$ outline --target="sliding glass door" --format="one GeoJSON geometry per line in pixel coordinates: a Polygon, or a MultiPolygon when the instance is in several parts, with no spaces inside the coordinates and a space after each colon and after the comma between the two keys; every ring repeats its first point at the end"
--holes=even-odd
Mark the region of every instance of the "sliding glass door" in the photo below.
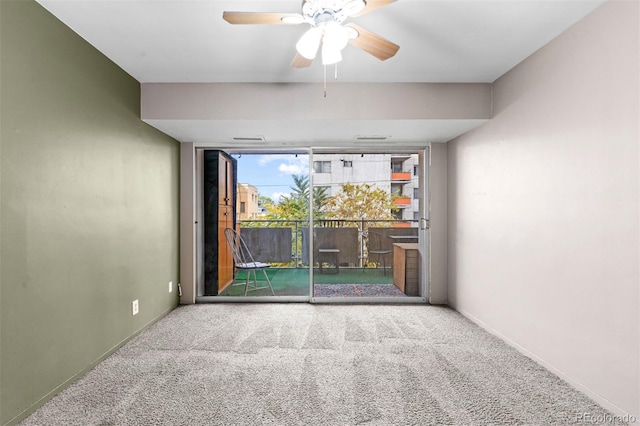
{"type": "Polygon", "coordinates": [[[423,266],[427,261],[426,230],[428,222],[425,213],[427,204],[425,179],[426,173],[424,152],[381,152],[314,150],[311,162],[313,219],[311,240],[312,270],[312,302],[346,302],[356,300],[394,301],[425,300],[427,271],[423,266]]]}
{"type": "Polygon", "coordinates": [[[416,302],[426,301],[428,269],[428,228],[427,153],[423,151],[395,151],[301,150],[277,153],[242,150],[208,151],[198,152],[197,261],[198,301],[275,300],[325,302],[365,301],[416,302]],[[240,248],[246,251],[243,258],[238,258],[240,248]]]}

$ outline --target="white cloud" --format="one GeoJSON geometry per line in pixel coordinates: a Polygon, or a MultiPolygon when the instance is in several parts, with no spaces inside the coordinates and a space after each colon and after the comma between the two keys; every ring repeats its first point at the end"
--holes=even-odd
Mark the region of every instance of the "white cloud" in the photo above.
{"type": "Polygon", "coordinates": [[[267,155],[263,155],[258,159],[258,163],[263,166],[268,164],[274,161],[288,160],[291,158],[295,158],[295,156],[290,154],[265,154],[267,155]]]}
{"type": "Polygon", "coordinates": [[[264,166],[270,162],[272,161],[271,155],[264,155],[260,157],[259,156],[258,163],[259,165],[264,166]]]}
{"type": "Polygon", "coordinates": [[[305,174],[306,169],[303,169],[303,167],[297,164],[285,164],[283,163],[279,165],[278,169],[281,173],[288,174],[305,174]]]}
{"type": "Polygon", "coordinates": [[[309,164],[309,156],[304,154],[295,155],[293,154],[269,154],[261,156],[258,160],[258,164],[261,166],[266,166],[270,163],[275,161],[280,162],[278,169],[281,174],[308,174],[309,164]]]}
{"type": "Polygon", "coordinates": [[[275,192],[271,195],[271,199],[275,201],[276,203],[280,201],[281,197],[287,197],[291,195],[289,193],[281,192],[275,192]]]}

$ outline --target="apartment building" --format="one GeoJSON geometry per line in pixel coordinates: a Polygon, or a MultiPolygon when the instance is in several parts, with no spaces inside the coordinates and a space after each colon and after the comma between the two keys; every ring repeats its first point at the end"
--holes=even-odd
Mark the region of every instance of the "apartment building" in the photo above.
{"type": "Polygon", "coordinates": [[[262,210],[259,204],[259,193],[257,188],[252,185],[244,183],[239,183],[237,186],[237,201],[236,212],[237,220],[243,220],[254,219],[262,214],[262,210]]]}
{"type": "MultiPolygon", "coordinates": [[[[419,178],[420,166],[417,154],[368,154],[315,154],[313,164],[313,187],[325,188],[328,196],[334,195],[341,191],[341,185],[348,183],[355,184],[370,184],[394,196],[394,204],[397,208],[395,215],[397,219],[410,221],[419,220],[419,201],[420,195],[419,178]]],[[[417,222],[413,222],[413,226],[417,226],[417,222]]]]}

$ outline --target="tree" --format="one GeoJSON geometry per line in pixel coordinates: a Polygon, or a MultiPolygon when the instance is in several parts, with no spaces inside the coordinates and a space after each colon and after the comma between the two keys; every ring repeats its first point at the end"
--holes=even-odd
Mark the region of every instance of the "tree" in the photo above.
{"type": "Polygon", "coordinates": [[[258,205],[264,207],[269,206],[274,204],[274,201],[269,197],[263,195],[259,195],[258,198],[258,205]]]}
{"type": "MultiPolygon", "coordinates": [[[[267,205],[268,212],[264,219],[275,221],[267,223],[269,227],[277,227],[290,226],[296,230],[298,230],[305,226],[308,227],[309,211],[309,190],[310,184],[308,175],[292,175],[294,184],[291,188],[291,193],[287,196],[282,196],[277,203],[272,203],[267,205]],[[303,224],[292,222],[302,220],[303,224]]],[[[327,197],[325,188],[314,188],[314,217],[319,218],[321,214],[322,207],[327,197]]],[[[302,239],[299,239],[297,234],[292,234],[292,251],[295,253],[301,253],[302,247],[302,239]]]]}
{"type": "Polygon", "coordinates": [[[294,186],[289,188],[292,190],[291,196],[297,198],[307,198],[309,193],[309,177],[306,175],[297,175],[293,174],[292,177],[294,181],[294,186]]]}
{"type": "Polygon", "coordinates": [[[347,184],[341,185],[341,192],[325,200],[323,207],[326,219],[363,220],[371,225],[377,221],[390,220],[394,219],[392,212],[398,209],[393,205],[393,196],[385,191],[370,184],[347,184]]]}
{"type": "Polygon", "coordinates": [[[316,187],[313,192],[314,212],[314,219],[322,219],[324,216],[324,209],[326,202],[328,198],[327,193],[327,188],[323,187],[316,187]]]}
{"type": "MultiPolygon", "coordinates": [[[[292,175],[294,186],[290,187],[292,192],[287,196],[284,196],[276,203],[269,205],[269,212],[264,219],[281,220],[308,220],[309,216],[309,177],[306,175],[292,175]]],[[[321,218],[324,204],[327,197],[325,188],[314,188],[314,217],[317,219],[321,218]]]]}

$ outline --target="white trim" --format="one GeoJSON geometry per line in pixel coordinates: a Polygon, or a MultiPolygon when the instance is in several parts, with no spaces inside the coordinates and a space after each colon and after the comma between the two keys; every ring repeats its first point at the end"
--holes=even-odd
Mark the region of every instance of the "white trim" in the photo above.
{"type": "Polygon", "coordinates": [[[427,304],[427,297],[361,297],[354,296],[354,297],[311,297],[311,303],[318,304],[397,304],[427,304]]]}
{"type": "MultiPolygon", "coordinates": [[[[314,170],[313,166],[314,160],[314,150],[311,146],[308,151],[309,161],[308,160],[309,167],[308,171],[309,181],[309,196],[308,201],[309,205],[308,228],[308,242],[307,249],[309,260],[309,294],[314,295],[314,260],[314,221],[313,217],[314,201],[313,197],[314,189],[314,170]]],[[[314,303],[313,298],[309,297],[309,303],[314,303]]],[[[304,245],[304,238],[303,243],[304,245]]]]}
{"type": "Polygon", "coordinates": [[[270,303],[307,303],[311,300],[309,296],[223,296],[217,295],[215,296],[200,296],[196,297],[196,303],[270,303]]]}
{"type": "Polygon", "coordinates": [[[429,145],[419,152],[419,162],[418,187],[420,192],[419,205],[418,211],[420,215],[420,220],[418,224],[419,245],[421,258],[420,259],[420,281],[421,294],[430,303],[432,302],[431,293],[431,270],[430,266],[431,258],[431,228],[430,224],[431,212],[431,189],[430,191],[431,180],[429,176],[431,164],[431,144],[427,144],[429,145]],[[423,220],[427,221],[427,228],[423,230],[423,220]]]}
{"type": "Polygon", "coordinates": [[[195,182],[195,151],[193,143],[182,143],[180,146],[180,238],[180,285],[182,292],[180,299],[180,304],[191,304],[195,303],[196,290],[196,262],[195,207],[196,203],[195,182]]]}

